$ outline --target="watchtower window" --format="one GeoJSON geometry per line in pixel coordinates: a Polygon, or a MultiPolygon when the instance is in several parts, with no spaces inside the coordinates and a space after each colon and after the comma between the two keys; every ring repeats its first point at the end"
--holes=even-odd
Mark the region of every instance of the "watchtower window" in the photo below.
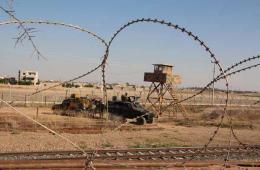
{"type": "Polygon", "coordinates": [[[158,71],[159,70],[159,66],[155,65],[157,66],[154,66],[154,71],[158,71]]]}

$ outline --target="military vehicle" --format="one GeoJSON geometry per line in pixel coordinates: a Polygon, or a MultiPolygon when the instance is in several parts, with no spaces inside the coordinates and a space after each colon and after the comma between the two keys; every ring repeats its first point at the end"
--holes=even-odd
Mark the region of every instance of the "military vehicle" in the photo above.
{"type": "MultiPolygon", "coordinates": [[[[115,119],[113,118],[118,118],[121,120],[126,121],[126,119],[130,119],[134,120],[134,123],[140,125],[147,123],[151,124],[152,123],[155,116],[155,114],[141,106],[139,102],[138,101],[139,97],[131,96],[127,97],[127,95],[122,95],[120,100],[116,100],[118,99],[114,96],[112,101],[108,101],[108,111],[110,114],[110,118],[115,119]]],[[[103,104],[101,99],[93,99],[86,97],[77,97],[73,94],[68,98],[64,100],[63,100],[61,104],[56,104],[52,106],[52,110],[57,114],[68,116],[72,116],[83,115],[95,117],[95,116],[98,112],[101,118],[103,116],[103,112],[105,108],[105,105],[103,104]]]]}
{"type": "Polygon", "coordinates": [[[142,125],[146,123],[150,123],[149,124],[153,123],[153,119],[155,116],[155,114],[141,106],[139,102],[138,101],[139,98],[132,96],[126,97],[128,96],[121,96],[121,100],[117,100],[116,96],[114,96],[112,101],[108,101],[108,111],[112,117],[115,116],[121,117],[124,121],[127,119],[131,119],[135,120],[135,123],[139,125],[142,125]]]}
{"type": "Polygon", "coordinates": [[[83,97],[77,97],[73,94],[68,98],[63,100],[61,104],[56,104],[52,106],[52,111],[53,109],[54,113],[67,116],[76,116],[80,114],[84,116],[91,115],[94,117],[96,113],[103,113],[104,107],[105,109],[104,105],[101,100],[95,98],[83,97]]]}

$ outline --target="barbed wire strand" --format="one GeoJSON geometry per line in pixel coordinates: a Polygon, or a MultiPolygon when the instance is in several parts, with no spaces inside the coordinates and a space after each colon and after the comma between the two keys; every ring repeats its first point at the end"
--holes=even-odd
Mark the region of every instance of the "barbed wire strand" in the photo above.
{"type": "Polygon", "coordinates": [[[0,101],[4,103],[9,107],[22,116],[33,122],[42,127],[53,134],[54,135],[55,135],[63,140],[64,140],[83,153],[84,157],[86,157],[86,163],[87,161],[86,167],[88,167],[94,170],[95,170],[95,169],[92,162],[91,155],[88,154],[85,150],[75,143],[68,138],[60,134],[48,127],[44,125],[38,121],[32,118],[25,113],[17,109],[10,104],[6,101],[0,98],[0,101]]]}
{"type": "Polygon", "coordinates": [[[47,60],[46,57],[43,56],[34,42],[32,38],[33,37],[30,33],[30,30],[31,32],[32,28],[26,28],[22,22],[11,12],[7,10],[1,6],[0,5],[0,9],[16,21],[19,25],[18,29],[19,28],[21,28],[23,31],[23,33],[15,39],[17,39],[16,43],[17,42],[18,44],[19,40],[21,43],[23,39],[26,38],[27,38],[33,47],[34,51],[34,53],[36,52],[38,60],[41,57],[46,60],[47,60]]]}
{"type": "Polygon", "coordinates": [[[100,41],[106,46],[107,46],[107,45],[106,41],[95,33],[88,30],[87,29],[77,25],[64,23],[64,22],[53,21],[45,20],[20,20],[19,22],[17,21],[6,21],[0,22],[0,25],[18,24],[20,23],[23,24],[37,24],[39,25],[44,24],[49,25],[62,26],[66,28],[69,28],[77,30],[88,33],[89,34],[95,38],[100,41]]]}
{"type": "Polygon", "coordinates": [[[10,104],[6,101],[0,98],[0,101],[4,103],[9,107],[24,117],[33,122],[37,124],[53,134],[65,140],[72,145],[77,149],[84,153],[86,155],[87,155],[87,151],[86,153],[85,150],[80,147],[75,143],[73,142],[69,139],[65,137],[51,129],[44,125],[38,121],[32,118],[25,113],[17,109],[10,104]]]}

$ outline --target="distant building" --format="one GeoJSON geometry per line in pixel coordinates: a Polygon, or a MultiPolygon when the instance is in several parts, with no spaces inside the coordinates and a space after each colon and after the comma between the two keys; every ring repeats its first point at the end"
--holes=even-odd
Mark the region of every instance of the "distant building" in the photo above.
{"type": "Polygon", "coordinates": [[[39,75],[37,71],[30,71],[26,70],[28,71],[21,71],[20,76],[20,81],[29,81],[33,83],[35,86],[37,82],[38,84],[39,79],[39,75]]]}

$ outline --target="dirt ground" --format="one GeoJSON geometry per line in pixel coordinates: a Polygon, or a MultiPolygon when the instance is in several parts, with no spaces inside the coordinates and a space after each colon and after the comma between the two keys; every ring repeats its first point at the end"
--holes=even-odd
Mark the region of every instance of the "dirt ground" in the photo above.
{"type": "MultiPolygon", "coordinates": [[[[210,121],[211,117],[207,118],[204,117],[205,121],[193,121],[199,119],[199,115],[192,120],[177,120],[159,121],[153,125],[140,127],[140,126],[131,124],[123,125],[129,127],[122,131],[123,128],[114,129],[120,124],[113,122],[90,118],[76,117],[70,117],[55,115],[51,114],[51,110],[48,108],[39,108],[37,116],[37,108],[27,107],[16,108],[27,115],[56,130],[69,139],[84,149],[92,149],[96,148],[100,149],[117,148],[133,148],[156,147],[194,146],[201,146],[208,142],[209,138],[217,128],[212,122],[218,122],[220,119],[214,119],[214,121],[210,121]],[[76,133],[69,131],[61,131],[62,128],[73,129],[77,129],[76,133]],[[89,128],[88,130],[80,131],[81,129],[85,129],[89,128]],[[187,121],[192,123],[182,123],[187,121]],[[98,129],[100,131],[94,131],[98,129]]],[[[72,145],[58,137],[37,126],[16,113],[11,108],[3,107],[0,110],[0,152],[40,151],[65,150],[71,150],[75,149],[72,145]]],[[[235,130],[235,132],[241,141],[248,144],[260,144],[260,135],[258,126],[238,126],[235,130]]],[[[228,145],[230,137],[230,131],[227,125],[220,129],[213,141],[211,145],[228,145]]],[[[238,144],[233,137],[230,144],[235,145],[238,144]]],[[[248,120],[242,118],[244,124],[248,125],[248,120]]],[[[258,121],[253,123],[258,124],[258,121]]]]}

